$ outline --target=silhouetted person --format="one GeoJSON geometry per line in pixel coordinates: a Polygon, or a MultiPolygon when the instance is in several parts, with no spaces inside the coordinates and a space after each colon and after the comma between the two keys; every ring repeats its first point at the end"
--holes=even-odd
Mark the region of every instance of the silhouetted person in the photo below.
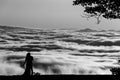
{"type": "Polygon", "coordinates": [[[25,65],[25,70],[24,75],[31,76],[29,75],[33,75],[33,58],[30,53],[27,53],[24,65],[25,65]]]}

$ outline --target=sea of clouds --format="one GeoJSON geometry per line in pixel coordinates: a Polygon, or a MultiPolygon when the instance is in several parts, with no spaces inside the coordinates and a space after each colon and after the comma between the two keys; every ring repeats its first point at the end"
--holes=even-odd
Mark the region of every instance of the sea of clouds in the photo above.
{"type": "Polygon", "coordinates": [[[115,67],[119,67],[118,58],[119,60],[120,54],[120,33],[118,32],[79,32],[72,30],[41,30],[39,31],[31,32],[25,31],[27,32],[14,32],[16,33],[10,32],[2,33],[0,37],[0,75],[21,75],[24,73],[25,67],[23,64],[26,56],[27,50],[31,50],[31,54],[34,58],[33,67],[34,72],[38,72],[42,75],[53,75],[64,74],[83,75],[100,75],[111,74],[110,69],[110,68],[115,67]]]}

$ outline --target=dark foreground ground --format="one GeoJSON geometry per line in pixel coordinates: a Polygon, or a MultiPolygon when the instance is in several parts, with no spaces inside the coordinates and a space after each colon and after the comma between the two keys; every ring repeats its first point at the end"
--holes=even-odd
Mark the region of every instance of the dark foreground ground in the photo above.
{"type": "Polygon", "coordinates": [[[120,76],[108,75],[41,75],[37,76],[0,76],[0,80],[120,80],[120,76]]]}

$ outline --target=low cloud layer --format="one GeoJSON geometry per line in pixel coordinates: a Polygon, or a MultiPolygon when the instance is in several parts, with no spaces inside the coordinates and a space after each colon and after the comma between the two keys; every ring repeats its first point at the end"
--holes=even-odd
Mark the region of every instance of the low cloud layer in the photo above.
{"type": "Polygon", "coordinates": [[[25,67],[23,64],[24,63],[27,51],[31,51],[31,54],[34,58],[34,64],[33,66],[34,72],[38,72],[42,75],[50,74],[48,75],[55,74],[53,75],[60,74],[67,74],[86,75],[92,75],[101,74],[99,75],[106,74],[111,74],[110,69],[112,67],[119,67],[118,60],[117,62],[119,55],[120,57],[119,51],[120,53],[120,45],[119,47],[120,38],[116,35],[120,35],[119,34],[118,32],[111,32],[114,35],[110,36],[109,37],[110,32],[88,32],[89,33],[83,32],[77,32],[73,30],[42,30],[44,29],[38,30],[32,30],[16,28],[0,27],[0,35],[1,33],[0,40],[0,75],[21,75],[24,73],[25,67]],[[104,33],[105,35],[102,34],[104,33]]]}

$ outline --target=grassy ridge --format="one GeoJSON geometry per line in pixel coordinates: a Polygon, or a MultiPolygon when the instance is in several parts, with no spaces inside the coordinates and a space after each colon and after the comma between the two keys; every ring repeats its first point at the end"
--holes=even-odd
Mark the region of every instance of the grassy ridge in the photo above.
{"type": "Polygon", "coordinates": [[[47,75],[33,76],[21,76],[17,75],[15,76],[0,76],[0,80],[5,80],[3,79],[10,80],[60,80],[58,79],[63,80],[99,80],[97,79],[102,80],[119,80],[120,78],[120,77],[111,75],[103,75],[105,76],[101,75],[88,75],[90,76],[86,75],[47,75]]]}

